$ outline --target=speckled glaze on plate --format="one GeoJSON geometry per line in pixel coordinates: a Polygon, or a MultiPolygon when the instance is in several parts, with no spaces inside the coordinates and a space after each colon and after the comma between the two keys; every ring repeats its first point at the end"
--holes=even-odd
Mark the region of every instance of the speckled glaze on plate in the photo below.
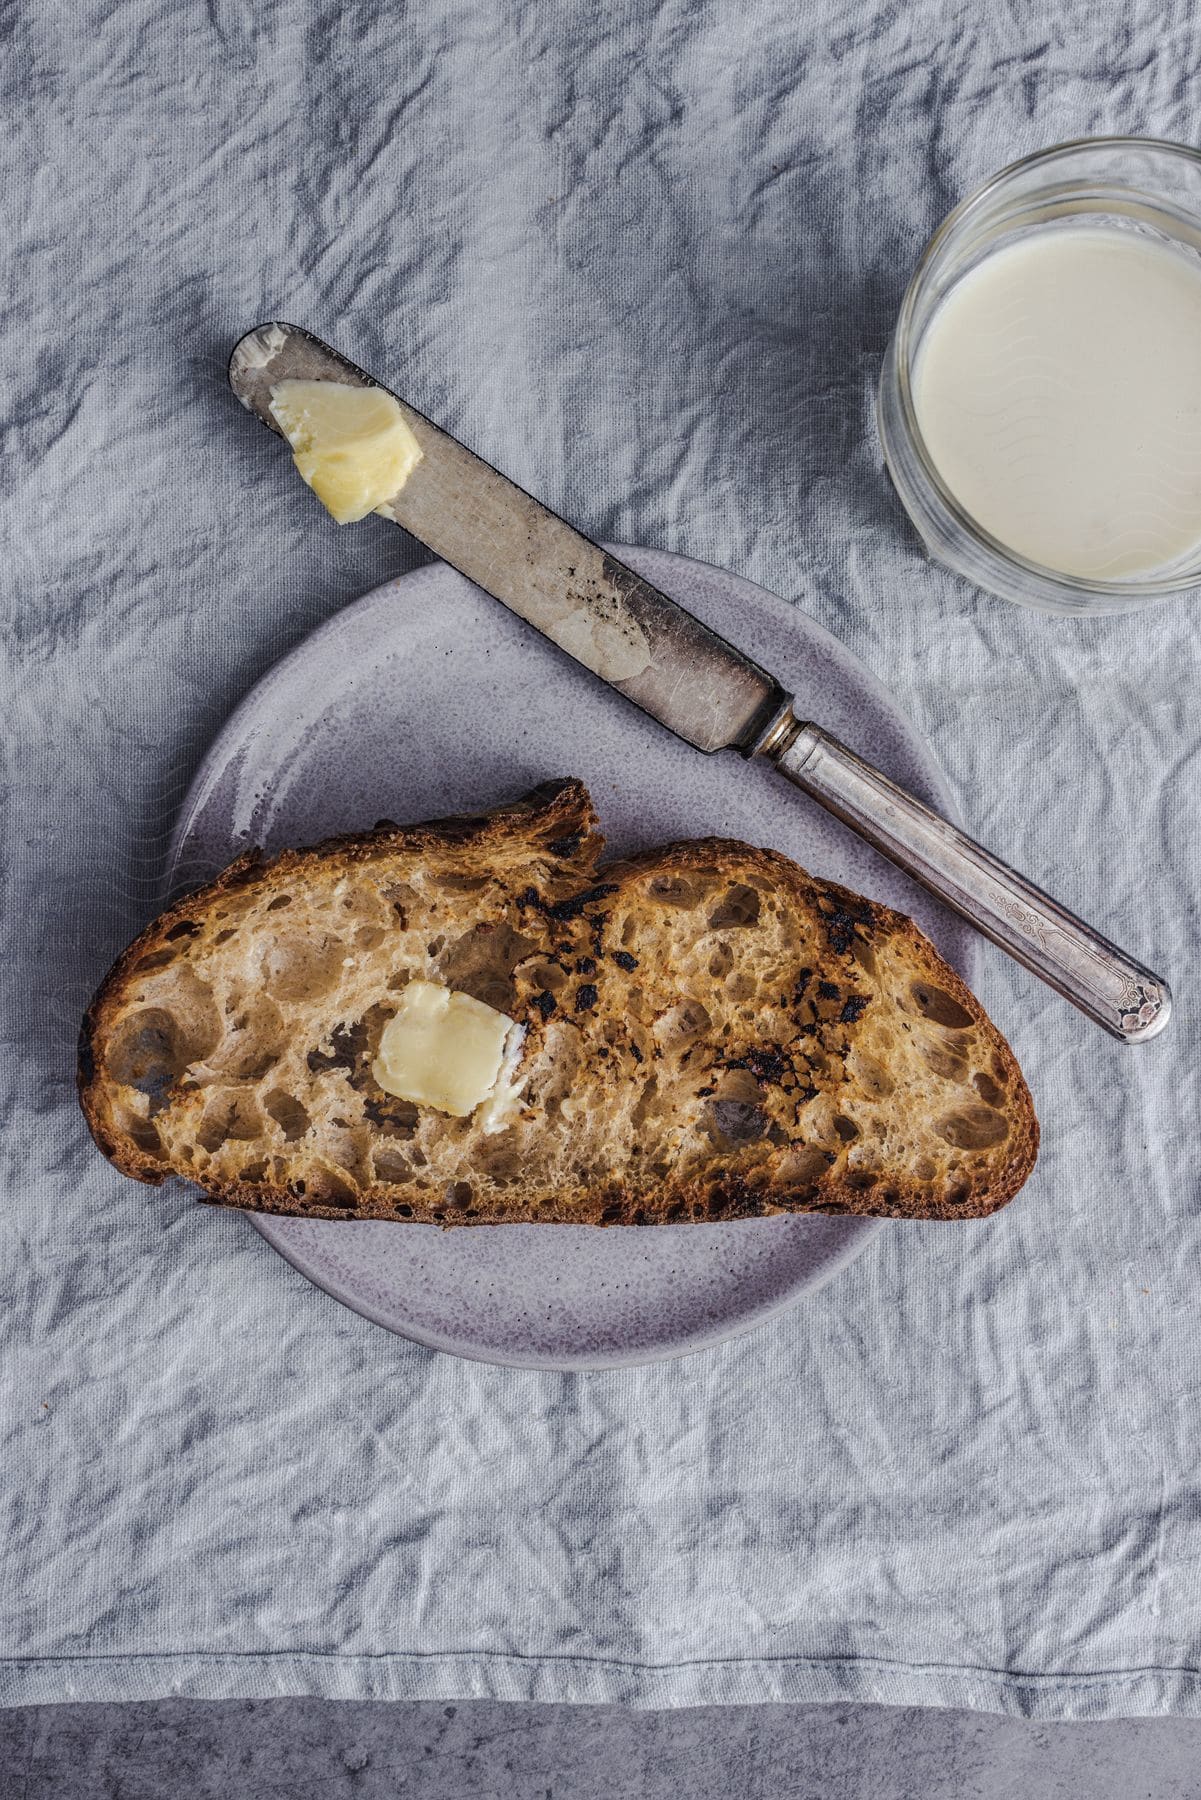
{"type": "MultiPolygon", "coordinates": [[[[970,983],[975,969],[976,937],[869,848],[770,770],[726,753],[704,757],[646,718],[450,568],[437,562],[366,595],[312,634],[269,672],[226,723],[194,779],[173,838],[169,880],[174,891],[209,877],[252,842],[272,850],[393,819],[404,822],[488,807],[553,776],[578,775],[592,791],[612,851],[623,852],[680,837],[720,834],[781,850],[813,870],[912,914],[970,983]]],[[[428,1225],[253,1218],[262,1236],[315,1284],[368,1319],[439,1350],[496,1363],[552,1370],[630,1365],[696,1351],[767,1320],[837,1273],[882,1228],[880,1222],[798,1215],[734,1223],[636,1228],[501,1226],[443,1231],[428,1225]]],[[[616,547],[616,554],[750,653],[801,696],[800,717],[810,716],[953,818],[948,792],[930,754],[872,675],[805,613],[742,579],[668,553],[616,547]]]]}

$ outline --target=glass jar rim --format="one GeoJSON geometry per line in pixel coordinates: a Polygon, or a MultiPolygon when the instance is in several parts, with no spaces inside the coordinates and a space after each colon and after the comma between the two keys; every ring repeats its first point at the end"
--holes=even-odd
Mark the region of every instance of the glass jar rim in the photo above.
{"type": "MultiPolygon", "coordinates": [[[[956,525],[981,551],[1058,592],[1070,611],[1088,611],[1088,597],[1134,602],[1193,592],[1201,585],[1199,573],[1170,579],[1129,577],[1109,581],[1073,576],[1023,556],[987,530],[965,509],[944,481],[932,458],[918,422],[911,382],[913,316],[921,287],[933,261],[956,228],[993,193],[1019,175],[1078,153],[1093,151],[1152,151],[1183,159],[1201,170],[1201,150],[1168,139],[1131,135],[1113,135],[1066,140],[1031,153],[1001,168],[965,197],[944,217],[926,244],[906,288],[895,328],[895,363],[898,394],[911,444],[928,482],[956,525]]],[[[1194,214],[1201,231],[1201,212],[1194,214]]]]}

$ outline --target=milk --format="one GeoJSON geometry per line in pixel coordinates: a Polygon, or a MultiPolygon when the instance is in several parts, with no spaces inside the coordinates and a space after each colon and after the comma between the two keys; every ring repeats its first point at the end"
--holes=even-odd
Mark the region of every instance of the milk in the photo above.
{"type": "Polygon", "coordinates": [[[1010,550],[1057,572],[1084,579],[1113,580],[1160,571],[1201,548],[1201,262],[1163,242],[1120,227],[1057,225],[991,252],[939,302],[919,345],[911,384],[919,429],[943,482],[968,514],[1010,550]]]}

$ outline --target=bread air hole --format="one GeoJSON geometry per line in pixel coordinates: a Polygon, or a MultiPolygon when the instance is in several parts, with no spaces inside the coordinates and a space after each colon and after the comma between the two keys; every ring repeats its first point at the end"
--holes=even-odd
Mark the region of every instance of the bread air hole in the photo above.
{"type": "Polygon", "coordinates": [[[961,1085],[968,1079],[969,1067],[966,1054],[954,1046],[938,1042],[919,1044],[920,1054],[935,1074],[947,1080],[961,1085]]]}
{"type": "Polygon", "coordinates": [[[976,1091],[987,1105],[998,1108],[1004,1101],[1004,1091],[989,1075],[983,1072],[977,1072],[972,1079],[972,1084],[976,1091]]]}
{"type": "Polygon", "coordinates": [[[114,1029],[104,1056],[105,1070],[113,1082],[136,1089],[147,1097],[151,1116],[168,1105],[169,1090],[188,1066],[210,1053],[220,1036],[220,1024],[208,990],[193,977],[190,983],[181,983],[179,996],[184,1003],[179,1011],[161,1006],[144,1007],[124,1017],[114,1029]]]}
{"type": "Polygon", "coordinates": [[[547,992],[557,996],[568,985],[571,978],[567,971],[558,964],[548,959],[535,959],[527,962],[520,971],[523,988],[529,991],[547,992]]]}
{"type": "Polygon", "coordinates": [[[705,894],[707,884],[701,880],[683,875],[662,874],[653,878],[648,885],[647,892],[649,898],[661,905],[689,909],[695,906],[705,894]]]}
{"type": "Polygon", "coordinates": [[[952,1030],[966,1029],[973,1024],[972,1016],[953,996],[935,985],[919,980],[912,983],[909,990],[912,1001],[922,1015],[937,1024],[952,1030]]]}
{"type": "MultiPolygon", "coordinates": [[[[506,922],[483,921],[445,947],[439,954],[438,974],[442,982],[453,990],[463,992],[502,1012],[512,1014],[514,1003],[513,969],[537,950],[535,941],[518,933],[506,922]]],[[[560,971],[555,969],[560,983],[565,979],[560,971]]]]}
{"type": "Polygon", "coordinates": [[[370,1180],[366,1154],[366,1143],[356,1134],[344,1130],[338,1137],[322,1145],[323,1151],[329,1161],[346,1173],[357,1190],[370,1180]]]}
{"type": "Polygon", "coordinates": [[[710,1013],[698,1000],[687,998],[663,1013],[654,1023],[653,1032],[656,1043],[666,1054],[681,1051],[701,1037],[709,1030],[711,1023],[710,1013]]]}
{"type": "Polygon", "coordinates": [[[761,1097],[758,1081],[749,1069],[733,1069],[722,1073],[719,1084],[718,1101],[756,1105],[761,1097]]]}
{"type": "Polygon", "coordinates": [[[473,1161],[477,1164],[481,1174],[501,1184],[520,1175],[523,1165],[523,1155],[519,1145],[508,1142],[492,1142],[485,1140],[473,1154],[473,1161]]]}
{"type": "Polygon", "coordinates": [[[479,894],[492,885],[492,878],[486,875],[478,875],[448,872],[439,876],[436,881],[440,891],[453,894],[479,894]]]}
{"type": "Polygon", "coordinates": [[[861,1049],[856,1048],[848,1060],[848,1069],[874,1098],[886,1098],[895,1091],[895,1082],[882,1063],[861,1049]]]}
{"type": "Polygon", "coordinates": [[[412,1173],[411,1166],[404,1156],[392,1150],[384,1149],[374,1152],[372,1160],[374,1178],[378,1181],[391,1184],[402,1184],[408,1181],[412,1173]]]}
{"type": "Polygon", "coordinates": [[[870,976],[875,976],[877,972],[877,959],[875,951],[872,945],[856,936],[852,939],[850,947],[852,956],[858,965],[870,976]]]}
{"type": "Polygon", "coordinates": [[[714,1122],[720,1136],[731,1144],[739,1144],[752,1142],[762,1137],[768,1126],[768,1119],[760,1107],[740,1100],[722,1100],[714,1103],[711,1109],[714,1122]]]}
{"type": "Polygon", "coordinates": [[[748,884],[735,884],[726,890],[708,917],[709,929],[743,928],[755,925],[759,921],[761,906],[761,896],[758,889],[748,884]]]}
{"type": "Polygon", "coordinates": [[[308,1112],[299,1100],[282,1090],[276,1089],[264,1095],[263,1108],[282,1131],[286,1142],[295,1142],[309,1130],[311,1122],[308,1112]]]}
{"type": "Polygon", "coordinates": [[[201,1148],[211,1154],[217,1151],[229,1140],[251,1141],[259,1137],[264,1126],[258,1105],[250,1095],[238,1092],[218,1091],[208,1102],[196,1133],[196,1141],[201,1148]]]}
{"type": "Polygon", "coordinates": [[[962,1108],[944,1116],[935,1127],[939,1136],[956,1147],[965,1150],[983,1150],[1003,1142],[1009,1135],[1009,1126],[1003,1114],[983,1105],[962,1108]]]}
{"type": "Polygon", "coordinates": [[[178,950],[170,948],[162,948],[141,957],[134,965],[133,973],[139,975],[150,973],[163,968],[177,960],[178,950]]]}
{"type": "Polygon", "coordinates": [[[274,999],[288,1003],[302,1002],[325,996],[333,990],[341,978],[347,946],[338,938],[325,933],[283,938],[268,946],[262,960],[262,979],[265,990],[274,999]]]}
{"type": "Polygon", "coordinates": [[[419,903],[419,897],[415,889],[406,883],[394,883],[382,889],[383,898],[390,906],[401,930],[407,929],[409,920],[419,903]]]}
{"type": "Polygon", "coordinates": [[[116,1128],[129,1138],[139,1151],[158,1160],[164,1160],[164,1149],[157,1129],[149,1120],[126,1108],[116,1105],[112,1113],[116,1128]]]}
{"type": "Polygon", "coordinates": [[[241,1005],[227,1022],[226,1035],[210,1059],[223,1074],[240,1079],[258,1079],[274,1066],[283,1052],[286,1036],[283,1018],[277,1006],[263,995],[255,995],[241,1005]]]}
{"type": "Polygon", "coordinates": [[[416,1104],[388,1095],[366,1099],[364,1107],[365,1117],[369,1123],[383,1133],[385,1137],[406,1141],[414,1136],[419,1122],[420,1114],[416,1104]]]}
{"type": "Polygon", "coordinates": [[[630,1113],[630,1128],[636,1130],[642,1126],[658,1097],[658,1080],[653,1075],[647,1082],[630,1113]]]}
{"type": "Polygon", "coordinates": [[[145,1008],[123,1019],[113,1035],[105,1060],[109,1076],[119,1084],[135,1088],[149,1098],[152,1112],[165,1104],[166,1091],[186,1066],[186,1059],[182,1054],[173,1017],[161,1008],[145,1008]]]}
{"type": "Polygon", "coordinates": [[[720,942],[714,949],[709,957],[708,970],[710,977],[716,980],[721,980],[728,974],[733,965],[734,958],[731,946],[725,942],[720,942]]]}
{"type": "Polygon", "coordinates": [[[830,1165],[825,1152],[816,1146],[803,1146],[784,1153],[779,1165],[780,1176],[790,1187],[807,1188],[812,1186],[827,1172],[830,1165]]]}
{"type": "Polygon", "coordinates": [[[356,1209],[358,1202],[358,1193],[351,1183],[330,1169],[319,1167],[310,1171],[307,1180],[307,1197],[312,1203],[348,1210],[356,1209]]]}

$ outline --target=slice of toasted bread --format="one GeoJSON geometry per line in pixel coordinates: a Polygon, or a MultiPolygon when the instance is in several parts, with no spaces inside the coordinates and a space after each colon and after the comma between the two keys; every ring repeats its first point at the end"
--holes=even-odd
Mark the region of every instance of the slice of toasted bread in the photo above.
{"type": "Polygon", "coordinates": [[[529,1221],[632,1224],[739,1218],[790,1209],[931,1219],[984,1216],[1011,1198],[1032,1170],[1039,1134],[1031,1100],[1011,1051],[966,987],[909,919],[809,875],[780,854],[718,839],[674,844],[597,870],[601,842],[588,792],[571,781],[548,785],[488,816],[377,830],[262,861],[252,853],[159,917],[115,963],[85,1018],[80,1055],[80,1101],[97,1144],[122,1172],[150,1183],[181,1174],[222,1204],[288,1214],[465,1223],[529,1221]],[[392,1097],[371,1072],[382,1032],[414,978],[472,995],[523,1024],[519,1105],[500,1130],[392,1097]]]}

